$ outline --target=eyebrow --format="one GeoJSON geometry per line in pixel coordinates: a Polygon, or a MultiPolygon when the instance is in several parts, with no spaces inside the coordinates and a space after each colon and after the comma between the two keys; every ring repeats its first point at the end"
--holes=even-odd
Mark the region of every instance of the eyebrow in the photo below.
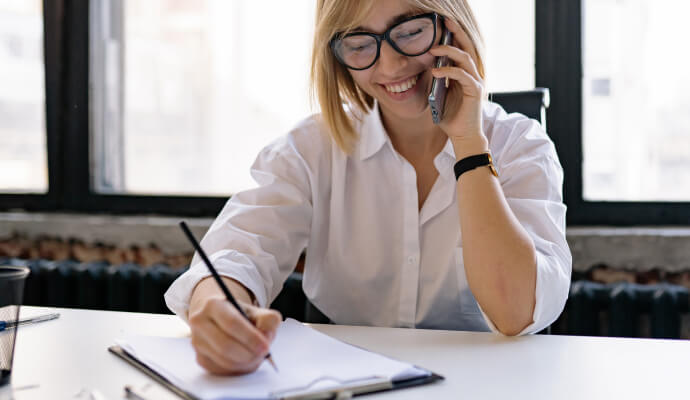
{"type": "MultiPolygon", "coordinates": [[[[417,15],[421,15],[420,10],[411,10],[401,14],[400,14],[392,18],[386,26],[386,30],[400,22],[404,21],[406,19],[417,15]]],[[[364,27],[358,26],[353,29],[353,31],[367,31],[364,27]]]]}

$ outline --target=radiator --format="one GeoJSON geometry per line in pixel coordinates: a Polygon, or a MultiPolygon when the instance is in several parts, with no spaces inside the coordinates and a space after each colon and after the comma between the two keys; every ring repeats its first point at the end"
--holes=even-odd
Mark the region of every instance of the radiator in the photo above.
{"type": "Polygon", "coordinates": [[[79,263],[72,261],[24,260],[13,259],[5,262],[14,265],[26,265],[31,271],[26,283],[24,304],[41,306],[64,307],[154,313],[169,313],[163,298],[164,292],[182,271],[172,269],[164,265],[156,265],[144,268],[136,264],[110,265],[103,262],[79,263]]]}
{"type": "Polygon", "coordinates": [[[690,338],[689,294],[688,289],[682,286],[663,283],[644,285],[626,282],[605,284],[581,280],[572,283],[570,292],[564,312],[552,326],[552,333],[597,336],[671,338],[690,338]]]}
{"type": "MultiPolygon", "coordinates": [[[[134,264],[109,265],[104,262],[88,263],[79,263],[75,261],[60,261],[9,259],[0,257],[0,264],[28,266],[31,272],[26,284],[24,303],[28,305],[63,307],[154,313],[170,313],[163,301],[163,294],[171,284],[185,269],[176,270],[164,265],[144,267],[134,264]]],[[[645,285],[630,283],[604,284],[583,280],[572,282],[569,298],[564,311],[551,328],[551,333],[560,334],[599,336],[671,338],[690,338],[689,290],[682,286],[664,283],[645,285]]],[[[326,322],[327,318],[307,300],[302,290],[302,274],[292,273],[280,293],[271,306],[287,317],[308,322],[326,322]]]]}
{"type": "MultiPolygon", "coordinates": [[[[31,272],[26,283],[24,304],[28,305],[155,313],[170,313],[164,302],[163,295],[172,282],[187,269],[173,269],[165,265],[157,265],[145,267],[135,264],[110,265],[104,262],[80,263],[73,261],[27,260],[0,257],[0,265],[28,266],[31,272]]],[[[313,314],[312,307],[302,290],[302,274],[293,273],[284,286],[282,291],[270,307],[280,310],[283,316],[305,321],[313,314]]]]}

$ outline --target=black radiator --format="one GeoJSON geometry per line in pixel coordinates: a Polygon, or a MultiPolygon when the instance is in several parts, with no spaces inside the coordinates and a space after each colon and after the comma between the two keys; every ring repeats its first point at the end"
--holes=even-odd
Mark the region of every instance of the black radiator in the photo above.
{"type": "Polygon", "coordinates": [[[26,283],[24,303],[28,305],[78,308],[155,313],[169,313],[163,299],[163,294],[173,281],[184,270],[174,270],[164,265],[156,265],[144,268],[136,264],[110,265],[104,262],[80,263],[73,261],[27,260],[12,259],[4,260],[6,264],[28,266],[31,272],[26,283]]]}
{"type": "MultiPolygon", "coordinates": [[[[144,267],[134,264],[110,265],[103,262],[81,263],[74,261],[58,261],[10,259],[0,257],[0,264],[28,266],[31,271],[25,288],[25,305],[80,308],[153,313],[169,313],[163,298],[164,293],[170,285],[185,269],[176,270],[164,265],[144,267]]],[[[664,283],[645,285],[629,283],[604,284],[582,280],[572,283],[569,297],[564,312],[551,327],[551,333],[597,336],[672,338],[687,338],[690,303],[688,289],[682,286],[664,283]]],[[[292,273],[280,294],[271,305],[285,316],[308,322],[326,322],[327,318],[307,300],[302,290],[302,274],[292,273]]]]}
{"type": "Polygon", "coordinates": [[[627,337],[682,338],[682,323],[689,310],[689,290],[682,286],[663,283],[644,285],[626,282],[605,284],[588,281],[577,281],[572,283],[569,297],[564,312],[552,327],[552,333],[560,333],[578,335],[627,337]]]}
{"type": "MultiPolygon", "coordinates": [[[[163,294],[171,284],[185,269],[173,269],[165,265],[157,265],[146,267],[134,264],[110,265],[104,262],[80,263],[73,261],[26,260],[22,259],[0,257],[0,265],[28,266],[31,272],[26,283],[24,304],[28,305],[155,313],[170,313],[164,302],[163,294]]],[[[313,312],[313,308],[302,291],[302,274],[293,273],[284,286],[282,292],[270,306],[282,312],[283,316],[305,321],[313,312]]]]}

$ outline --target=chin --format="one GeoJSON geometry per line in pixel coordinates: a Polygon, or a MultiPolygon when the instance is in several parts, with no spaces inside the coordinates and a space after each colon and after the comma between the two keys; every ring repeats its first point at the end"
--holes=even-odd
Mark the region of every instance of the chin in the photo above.
{"type": "Polygon", "coordinates": [[[427,116],[431,121],[431,112],[426,97],[421,101],[417,101],[413,103],[401,104],[397,103],[383,102],[378,98],[379,107],[401,119],[405,119],[416,120],[425,116],[427,116]]]}

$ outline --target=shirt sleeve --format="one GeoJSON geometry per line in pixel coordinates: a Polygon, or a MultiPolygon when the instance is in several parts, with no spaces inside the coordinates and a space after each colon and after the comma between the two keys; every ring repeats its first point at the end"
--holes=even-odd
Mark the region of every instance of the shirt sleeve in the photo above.
{"type": "MultiPolygon", "coordinates": [[[[312,204],[308,164],[298,150],[294,136],[289,135],[262,149],[251,168],[251,174],[259,187],[233,195],[200,242],[219,274],[237,280],[250,290],[261,307],[267,307],[277,296],[289,274],[293,271],[300,254],[307,245],[311,226],[312,204]]],[[[211,274],[196,253],[189,270],[176,279],[165,294],[166,305],[175,313],[186,321],[191,295],[198,282],[211,274]]]]}
{"type": "MultiPolygon", "coordinates": [[[[497,140],[502,146],[493,154],[502,188],[509,206],[516,217],[533,240],[536,250],[537,277],[533,321],[518,334],[522,335],[537,332],[552,324],[563,310],[569,292],[572,266],[572,257],[566,239],[566,208],[562,200],[563,171],[556,154],[554,145],[540,125],[536,121],[512,113],[502,127],[495,127],[495,131],[507,133],[505,137],[497,140]]],[[[482,313],[489,327],[493,332],[499,332],[483,311],[482,313]]]]}

